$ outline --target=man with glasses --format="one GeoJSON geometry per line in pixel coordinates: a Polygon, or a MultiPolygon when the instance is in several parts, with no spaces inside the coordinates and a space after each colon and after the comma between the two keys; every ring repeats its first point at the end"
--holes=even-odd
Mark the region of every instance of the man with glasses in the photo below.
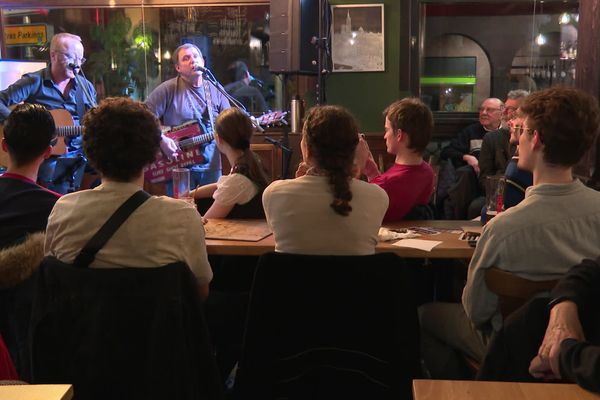
{"type": "Polygon", "coordinates": [[[434,378],[462,377],[457,369],[460,361],[456,356],[457,352],[465,354],[479,361],[483,359],[490,336],[501,329],[503,323],[498,306],[498,297],[490,291],[485,283],[485,270],[491,267],[503,269],[526,279],[539,281],[557,279],[585,258],[593,259],[597,257],[600,240],[600,193],[586,186],[573,176],[573,169],[594,142],[600,130],[600,109],[596,98],[573,88],[555,87],[530,94],[519,107],[523,122],[514,131],[519,137],[519,154],[518,167],[533,173],[533,186],[529,187],[522,202],[497,216],[485,225],[469,267],[461,304],[433,303],[420,307],[420,315],[424,341],[423,350],[425,361],[434,378]]]}
{"type": "Polygon", "coordinates": [[[504,106],[502,117],[502,124],[499,129],[486,133],[483,139],[479,161],[480,172],[479,179],[481,186],[485,188],[485,179],[489,176],[504,174],[508,162],[515,152],[517,143],[510,143],[510,135],[509,126],[511,122],[516,116],[516,112],[524,98],[530,94],[524,90],[513,90],[508,93],[504,106]]]}
{"type": "MultiPolygon", "coordinates": [[[[78,125],[86,111],[94,106],[96,92],[93,84],[82,76],[77,80],[74,74],[80,74],[81,66],[85,62],[83,45],[79,36],[68,33],[60,33],[53,36],[50,45],[50,65],[46,68],[33,73],[26,74],[20,79],[0,93],[0,122],[4,121],[9,115],[11,111],[8,107],[22,102],[41,104],[50,110],[57,109],[66,109],[71,115],[75,125],[78,125]],[[79,82],[82,83],[90,96],[89,100],[79,82]]],[[[73,182],[68,183],[64,182],[55,185],[53,181],[57,161],[57,157],[51,157],[42,166],[39,173],[39,179],[42,184],[62,193],[73,189],[73,182]]],[[[68,149],[67,158],[80,158],[79,167],[72,175],[82,175],[85,164],[81,147],[81,135],[65,139],[68,149]]]]}
{"type": "Polygon", "coordinates": [[[498,98],[489,98],[483,101],[479,109],[479,122],[469,125],[460,132],[440,154],[441,160],[448,160],[456,170],[456,177],[454,185],[448,189],[448,196],[445,214],[451,219],[466,219],[479,215],[483,202],[470,207],[471,202],[483,194],[479,185],[478,176],[480,175],[479,158],[483,139],[487,132],[495,131],[500,128],[505,104],[498,98]]]}

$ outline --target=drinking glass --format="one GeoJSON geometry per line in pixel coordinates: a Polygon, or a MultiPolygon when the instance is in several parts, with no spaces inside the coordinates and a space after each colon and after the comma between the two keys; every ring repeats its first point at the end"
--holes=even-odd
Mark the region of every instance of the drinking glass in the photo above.
{"type": "Polygon", "coordinates": [[[186,200],[190,198],[190,173],[189,169],[183,168],[175,168],[172,170],[173,186],[173,197],[177,199],[182,199],[186,200]]]}
{"type": "Polygon", "coordinates": [[[486,197],[486,221],[488,221],[495,217],[497,214],[503,211],[504,204],[503,199],[503,194],[505,183],[505,177],[502,175],[496,175],[494,176],[488,176],[485,181],[486,197]]]}

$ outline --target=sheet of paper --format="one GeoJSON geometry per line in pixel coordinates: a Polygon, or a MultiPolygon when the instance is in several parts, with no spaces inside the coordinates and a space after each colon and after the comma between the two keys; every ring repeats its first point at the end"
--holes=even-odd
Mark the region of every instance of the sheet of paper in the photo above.
{"type": "Polygon", "coordinates": [[[419,249],[425,251],[430,252],[433,248],[442,243],[442,241],[437,241],[417,239],[403,239],[392,244],[395,246],[401,247],[405,247],[419,249]]]}

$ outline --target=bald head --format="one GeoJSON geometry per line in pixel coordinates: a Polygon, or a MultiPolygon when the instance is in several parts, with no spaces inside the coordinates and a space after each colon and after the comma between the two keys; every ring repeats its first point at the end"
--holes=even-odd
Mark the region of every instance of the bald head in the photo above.
{"type": "Polygon", "coordinates": [[[503,108],[504,110],[504,103],[500,99],[496,98],[486,98],[482,103],[479,109],[479,121],[486,130],[495,130],[499,128],[501,123],[503,108]]]}
{"type": "Polygon", "coordinates": [[[83,63],[83,59],[84,49],[80,37],[69,33],[60,33],[53,36],[50,46],[51,70],[52,76],[56,83],[68,79],[74,78],[74,70],[69,68],[69,64],[73,64],[79,66],[83,63]]]}

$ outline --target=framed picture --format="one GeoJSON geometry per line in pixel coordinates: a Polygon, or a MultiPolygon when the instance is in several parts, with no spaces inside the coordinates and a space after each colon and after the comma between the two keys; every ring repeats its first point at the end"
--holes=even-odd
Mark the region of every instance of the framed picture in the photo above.
{"type": "Polygon", "coordinates": [[[384,26],[384,4],[354,4],[352,5],[332,5],[332,50],[333,72],[354,72],[385,71],[384,26]]]}

